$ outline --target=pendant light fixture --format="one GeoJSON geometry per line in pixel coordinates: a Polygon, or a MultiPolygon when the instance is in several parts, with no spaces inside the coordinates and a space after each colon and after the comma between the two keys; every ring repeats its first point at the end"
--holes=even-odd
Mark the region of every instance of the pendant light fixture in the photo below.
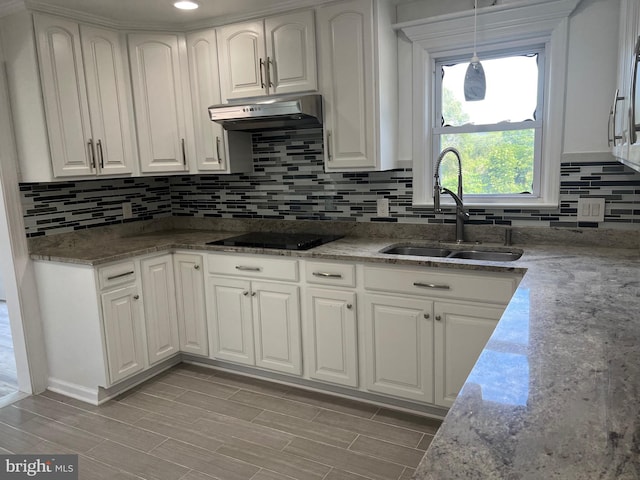
{"type": "Polygon", "coordinates": [[[484,70],[480,62],[476,52],[477,36],[477,0],[474,0],[474,45],[473,56],[470,63],[467,68],[464,81],[464,93],[466,101],[479,101],[484,100],[486,91],[486,80],[484,70]]]}

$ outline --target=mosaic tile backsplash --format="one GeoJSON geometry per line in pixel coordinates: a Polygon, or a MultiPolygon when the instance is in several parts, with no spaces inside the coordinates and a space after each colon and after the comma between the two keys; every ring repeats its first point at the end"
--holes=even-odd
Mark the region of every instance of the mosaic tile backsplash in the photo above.
{"type": "MultiPolygon", "coordinates": [[[[255,172],[248,174],[220,175],[197,175],[80,181],[45,184],[21,184],[26,232],[28,237],[41,236],[104,225],[171,216],[278,219],[295,220],[384,221],[410,223],[454,223],[454,214],[435,214],[427,208],[412,207],[412,173],[409,168],[383,172],[347,173],[324,173],[321,129],[305,130],[254,134],[253,152],[255,172]],[[376,218],[376,200],[383,197],[389,198],[391,218],[376,218]],[[133,218],[126,220],[122,218],[122,202],[132,202],[133,218]]],[[[640,229],[640,174],[616,162],[570,161],[561,164],[560,208],[555,210],[515,209],[472,209],[469,223],[495,225],[640,229]],[[605,222],[599,223],[577,223],[576,218],[578,197],[606,198],[605,222]]]]}

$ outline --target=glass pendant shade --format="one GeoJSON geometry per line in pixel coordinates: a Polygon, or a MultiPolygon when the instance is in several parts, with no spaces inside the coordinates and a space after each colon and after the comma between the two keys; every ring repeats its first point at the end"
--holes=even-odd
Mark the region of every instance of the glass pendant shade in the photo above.
{"type": "Polygon", "coordinates": [[[484,100],[486,92],[486,80],[484,70],[477,56],[475,54],[467,68],[464,81],[464,93],[466,101],[479,101],[484,100]]]}

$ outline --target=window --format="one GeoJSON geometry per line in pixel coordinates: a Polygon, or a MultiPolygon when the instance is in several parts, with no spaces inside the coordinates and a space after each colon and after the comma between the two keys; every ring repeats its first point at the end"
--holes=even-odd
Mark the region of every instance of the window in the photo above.
{"type": "MultiPolygon", "coordinates": [[[[466,206],[509,208],[558,208],[560,188],[560,162],[562,155],[568,40],[568,19],[576,4],[574,0],[559,0],[552,2],[517,2],[487,7],[478,11],[478,41],[477,50],[487,77],[487,98],[476,105],[468,105],[455,100],[456,90],[462,98],[462,78],[471,57],[474,41],[474,11],[467,10],[404,23],[400,27],[408,41],[408,49],[400,42],[399,56],[411,57],[411,75],[400,75],[402,89],[411,89],[411,101],[401,104],[401,116],[408,112],[410,119],[404,121],[413,125],[411,138],[413,166],[413,204],[417,206],[433,206],[434,165],[441,148],[451,145],[461,147],[463,156],[464,202],[466,206]],[[522,89],[515,95],[516,101],[499,101],[489,97],[494,86],[503,98],[511,87],[522,89]],[[493,75],[494,67],[501,74],[493,75]]],[[[447,169],[456,169],[456,162],[447,157],[442,163],[441,174],[445,175],[445,186],[453,190],[447,169]]],[[[449,196],[443,196],[443,203],[450,201],[449,196]]]]}
{"type": "MultiPolygon", "coordinates": [[[[465,201],[488,202],[499,200],[507,202],[517,196],[539,197],[540,191],[540,164],[542,143],[544,75],[544,46],[533,49],[510,51],[483,55],[481,60],[487,81],[487,91],[484,101],[465,101],[463,89],[464,78],[469,61],[469,57],[437,60],[435,71],[435,114],[432,131],[433,158],[437,158],[440,151],[447,147],[455,147],[461,154],[463,165],[463,182],[465,201]]],[[[457,184],[457,163],[446,159],[440,166],[441,185],[455,191],[457,184]]]]}

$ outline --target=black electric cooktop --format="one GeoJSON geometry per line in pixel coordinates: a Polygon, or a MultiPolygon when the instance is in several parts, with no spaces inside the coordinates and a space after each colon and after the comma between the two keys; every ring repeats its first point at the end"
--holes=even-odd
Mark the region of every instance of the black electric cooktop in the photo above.
{"type": "Polygon", "coordinates": [[[339,235],[313,234],[307,233],[289,233],[267,232],[252,232],[246,234],[209,242],[208,245],[218,245],[242,247],[264,248],[294,250],[307,250],[343,237],[339,235]]]}

